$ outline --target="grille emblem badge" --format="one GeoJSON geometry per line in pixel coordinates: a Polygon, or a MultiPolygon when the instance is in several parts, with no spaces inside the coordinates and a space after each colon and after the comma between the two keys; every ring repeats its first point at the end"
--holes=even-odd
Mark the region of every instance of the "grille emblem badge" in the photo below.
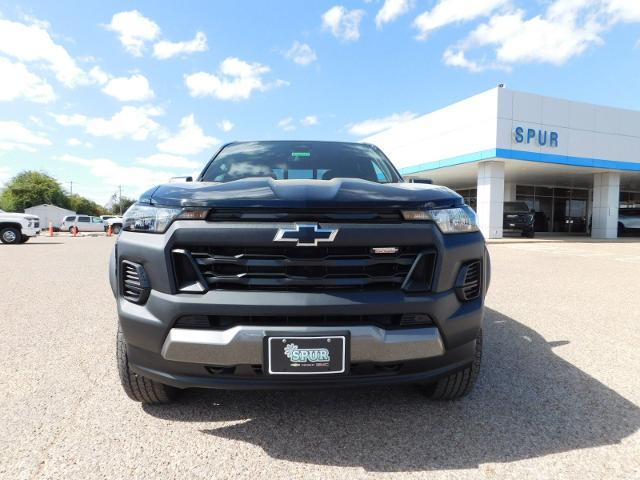
{"type": "Polygon", "coordinates": [[[318,242],[333,242],[338,232],[338,229],[324,228],[319,228],[317,224],[296,224],[294,229],[288,228],[280,228],[273,239],[274,242],[296,242],[296,246],[318,246],[318,242]]]}

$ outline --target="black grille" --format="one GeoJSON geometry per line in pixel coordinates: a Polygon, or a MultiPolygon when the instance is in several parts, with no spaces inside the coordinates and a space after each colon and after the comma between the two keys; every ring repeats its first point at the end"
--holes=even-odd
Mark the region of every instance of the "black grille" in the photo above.
{"type": "Polygon", "coordinates": [[[481,261],[475,261],[462,266],[457,283],[457,292],[460,298],[465,301],[469,301],[478,298],[481,292],[481,261]]]}
{"type": "MultiPolygon", "coordinates": [[[[405,281],[417,256],[425,248],[414,246],[395,247],[390,253],[375,253],[371,247],[234,247],[193,247],[187,250],[174,250],[174,255],[179,252],[189,252],[203,280],[210,289],[229,289],[290,290],[393,288],[400,288],[405,281]]],[[[423,290],[428,290],[432,271],[428,277],[420,269],[420,274],[425,277],[418,279],[424,286],[423,290]]],[[[178,285],[182,284],[182,278],[177,278],[178,285]]],[[[434,262],[430,263],[432,269],[434,262]]]]}
{"type": "Polygon", "coordinates": [[[341,209],[337,211],[329,211],[322,209],[292,209],[288,210],[263,208],[255,209],[248,208],[240,209],[227,208],[211,210],[207,220],[220,222],[222,221],[287,222],[338,222],[347,223],[370,222],[380,223],[389,222],[402,222],[403,218],[400,211],[396,209],[341,209]]]}
{"type": "Polygon", "coordinates": [[[314,316],[256,316],[192,315],[180,317],[173,326],[177,328],[201,329],[209,329],[224,330],[238,325],[271,327],[276,326],[333,326],[338,327],[347,326],[374,325],[384,329],[419,328],[433,325],[433,320],[426,314],[394,314],[392,315],[368,315],[314,316]]]}
{"type": "Polygon", "coordinates": [[[122,262],[120,275],[121,281],[121,293],[124,298],[131,302],[139,304],[145,303],[148,298],[150,291],[150,287],[146,273],[141,265],[126,260],[122,262]]]}

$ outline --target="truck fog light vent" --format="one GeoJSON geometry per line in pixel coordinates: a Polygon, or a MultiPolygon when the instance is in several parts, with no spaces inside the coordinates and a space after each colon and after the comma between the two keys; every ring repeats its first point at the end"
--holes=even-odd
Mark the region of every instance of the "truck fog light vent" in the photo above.
{"type": "Polygon", "coordinates": [[[132,303],[143,304],[147,301],[150,293],[150,283],[147,275],[144,269],[141,265],[125,260],[121,264],[120,279],[121,277],[121,293],[124,298],[132,303]]]}
{"type": "Polygon", "coordinates": [[[462,266],[458,275],[456,283],[456,292],[459,298],[464,301],[469,301],[478,298],[481,293],[481,278],[482,270],[480,261],[473,261],[462,266]]]}
{"type": "Polygon", "coordinates": [[[179,318],[175,323],[174,327],[179,328],[209,328],[210,326],[209,317],[205,315],[187,315],[179,318]]]}
{"type": "Polygon", "coordinates": [[[430,316],[426,314],[403,314],[401,318],[400,325],[403,326],[429,326],[434,324],[430,316]]]}

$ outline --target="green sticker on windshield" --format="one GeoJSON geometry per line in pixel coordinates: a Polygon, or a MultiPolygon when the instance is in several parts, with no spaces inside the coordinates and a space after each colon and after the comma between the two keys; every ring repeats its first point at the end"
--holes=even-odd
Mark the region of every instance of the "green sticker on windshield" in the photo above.
{"type": "Polygon", "coordinates": [[[293,152],[290,154],[294,157],[310,157],[311,153],[309,152],[293,152]]]}

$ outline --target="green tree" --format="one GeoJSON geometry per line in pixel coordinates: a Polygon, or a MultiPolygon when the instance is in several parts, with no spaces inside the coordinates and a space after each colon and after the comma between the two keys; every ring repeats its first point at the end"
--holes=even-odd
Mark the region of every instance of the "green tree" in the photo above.
{"type": "Polygon", "coordinates": [[[106,209],[95,202],[88,199],[77,194],[67,196],[68,208],[75,211],[79,214],[84,214],[98,216],[107,213],[107,209],[106,209]]]}
{"type": "Polygon", "coordinates": [[[117,193],[114,193],[111,198],[107,205],[107,209],[113,214],[119,215],[124,213],[130,206],[137,201],[131,198],[124,196],[119,199],[117,193]]]}
{"type": "Polygon", "coordinates": [[[0,195],[0,208],[6,211],[15,211],[20,212],[29,207],[44,204],[51,204],[66,207],[68,206],[67,198],[62,188],[57,180],[50,176],[44,173],[35,171],[24,171],[13,177],[7,184],[5,188],[0,195]]]}

